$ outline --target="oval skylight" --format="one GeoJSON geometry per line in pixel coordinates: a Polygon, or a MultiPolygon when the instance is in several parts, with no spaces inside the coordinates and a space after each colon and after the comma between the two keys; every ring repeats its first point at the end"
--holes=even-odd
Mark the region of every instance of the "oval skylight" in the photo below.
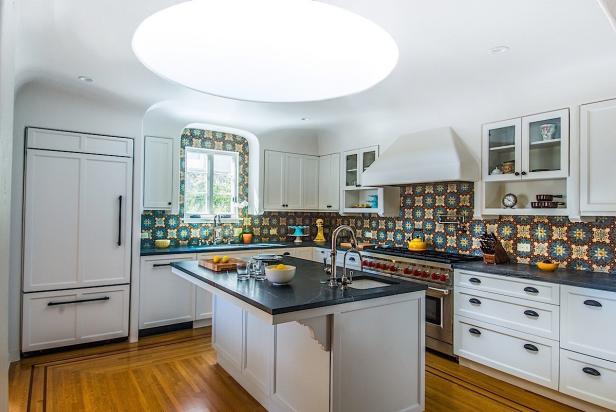
{"type": "Polygon", "coordinates": [[[269,102],[294,102],[323,100],[361,92],[377,84],[390,74],[398,61],[398,48],[392,37],[378,25],[358,15],[337,7],[311,0],[192,0],[160,11],[145,19],[136,30],[132,42],[133,49],[138,59],[149,69],[160,76],[196,90],[219,96],[243,100],[269,102]]]}

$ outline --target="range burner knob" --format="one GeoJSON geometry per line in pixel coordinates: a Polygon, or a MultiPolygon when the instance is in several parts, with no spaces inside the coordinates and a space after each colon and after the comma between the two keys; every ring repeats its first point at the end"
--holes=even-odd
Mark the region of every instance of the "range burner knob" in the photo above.
{"type": "Polygon", "coordinates": [[[425,271],[424,270],[421,274],[422,277],[427,278],[430,276],[429,272],[425,271]]]}
{"type": "Polygon", "coordinates": [[[413,269],[412,271],[413,275],[418,276],[422,275],[421,274],[421,272],[417,269],[413,269]]]}
{"type": "Polygon", "coordinates": [[[389,270],[393,272],[397,272],[398,268],[394,265],[391,265],[389,268],[389,270]]]}
{"type": "Polygon", "coordinates": [[[403,273],[406,274],[411,274],[412,272],[413,271],[409,268],[404,268],[403,273]]]}
{"type": "Polygon", "coordinates": [[[435,272],[436,273],[432,273],[431,278],[434,280],[438,280],[440,279],[440,275],[439,274],[435,272]]]}
{"type": "Polygon", "coordinates": [[[444,282],[448,281],[449,277],[450,276],[446,274],[442,274],[440,277],[440,281],[444,282]]]}

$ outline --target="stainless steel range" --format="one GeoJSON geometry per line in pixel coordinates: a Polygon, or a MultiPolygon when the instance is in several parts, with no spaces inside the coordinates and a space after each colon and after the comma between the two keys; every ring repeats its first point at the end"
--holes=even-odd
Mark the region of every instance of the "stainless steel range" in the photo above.
{"type": "Polygon", "coordinates": [[[433,251],[413,252],[405,248],[382,246],[376,246],[362,251],[364,271],[389,275],[423,283],[429,287],[426,293],[426,347],[453,356],[453,263],[480,260],[482,257],[433,251]]]}

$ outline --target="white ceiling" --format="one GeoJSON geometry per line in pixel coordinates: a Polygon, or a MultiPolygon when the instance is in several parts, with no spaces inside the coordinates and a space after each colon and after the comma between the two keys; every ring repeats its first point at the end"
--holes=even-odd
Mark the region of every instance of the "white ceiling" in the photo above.
{"type": "MultiPolygon", "coordinates": [[[[136,27],[145,17],[160,9],[179,2],[174,0],[20,0],[21,10],[17,54],[18,83],[23,84],[33,79],[50,79],[65,86],[111,99],[120,99],[146,108],[157,103],[184,118],[245,129],[258,134],[276,129],[297,127],[327,130],[346,124],[368,123],[373,118],[416,118],[418,127],[432,123],[451,124],[442,117],[470,110],[480,99],[496,106],[515,94],[518,99],[539,99],[552,88],[568,89],[603,79],[602,75],[616,73],[616,36],[596,0],[326,0],[365,16],[385,28],[397,41],[400,51],[400,60],[390,77],[370,90],[352,96],[325,101],[305,103],[258,103],[238,101],[201,94],[157,77],[138,62],[131,50],[131,38],[136,27]],[[493,55],[488,50],[498,45],[507,45],[512,49],[508,53],[493,55]],[[77,80],[78,75],[93,77],[94,83],[86,84],[77,80]],[[555,79],[553,85],[544,79],[555,79]]],[[[246,76],[251,76],[250,67],[245,67],[246,76]]]]}

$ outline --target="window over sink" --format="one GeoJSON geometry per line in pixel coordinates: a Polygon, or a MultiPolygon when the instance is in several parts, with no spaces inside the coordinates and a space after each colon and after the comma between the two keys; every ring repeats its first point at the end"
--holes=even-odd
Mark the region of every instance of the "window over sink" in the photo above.
{"type": "Polygon", "coordinates": [[[184,217],[186,221],[205,221],[212,220],[216,214],[225,218],[238,219],[238,211],[237,197],[238,191],[238,176],[239,154],[234,152],[214,150],[190,147],[185,147],[184,182],[184,217]]]}

